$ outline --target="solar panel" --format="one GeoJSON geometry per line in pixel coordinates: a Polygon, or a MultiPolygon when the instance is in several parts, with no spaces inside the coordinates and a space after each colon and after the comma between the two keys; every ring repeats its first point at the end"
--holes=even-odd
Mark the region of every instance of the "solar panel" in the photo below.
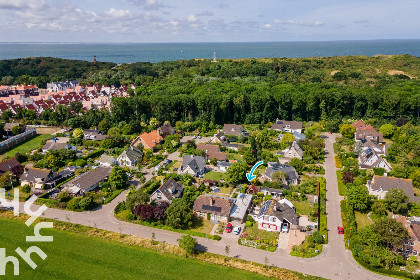
{"type": "Polygon", "coordinates": [[[270,200],[266,202],[262,205],[262,207],[260,211],[261,214],[266,212],[270,206],[271,204],[271,200],[270,200]]]}
{"type": "Polygon", "coordinates": [[[366,151],[366,154],[368,157],[373,153],[372,148],[369,147],[366,151]]]}
{"type": "Polygon", "coordinates": [[[212,211],[216,212],[220,212],[221,211],[221,207],[214,206],[208,205],[203,205],[202,208],[204,210],[212,211]]]}

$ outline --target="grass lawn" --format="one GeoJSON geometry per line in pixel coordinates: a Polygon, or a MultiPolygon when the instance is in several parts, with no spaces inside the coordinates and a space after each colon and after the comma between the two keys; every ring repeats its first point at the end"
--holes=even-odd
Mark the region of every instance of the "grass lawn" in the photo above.
{"type": "Polygon", "coordinates": [[[300,214],[301,215],[310,215],[313,208],[313,207],[309,202],[305,201],[292,201],[293,205],[296,209],[296,212],[300,214]]]}
{"type": "Polygon", "coordinates": [[[205,219],[196,218],[193,224],[192,228],[190,228],[191,231],[202,232],[200,233],[210,234],[210,233],[213,228],[215,224],[211,223],[209,220],[205,219]]]}
{"type": "Polygon", "coordinates": [[[277,232],[271,232],[259,229],[258,228],[258,223],[255,222],[252,227],[246,227],[244,232],[251,236],[255,238],[259,237],[262,239],[273,240],[277,240],[279,235],[279,233],[277,232]]]}
{"type": "Polygon", "coordinates": [[[182,162],[178,161],[174,163],[173,166],[172,165],[169,169],[170,172],[174,172],[174,168],[178,168],[178,169],[182,166],[182,162]]]}
{"type": "MultiPolygon", "coordinates": [[[[248,272],[219,265],[211,264],[194,259],[160,252],[136,246],[131,246],[97,237],[88,236],[76,233],[67,232],[56,229],[44,229],[40,232],[44,235],[53,235],[54,241],[43,243],[26,243],[25,238],[34,234],[33,227],[29,228],[21,221],[0,218],[0,248],[6,248],[6,255],[18,257],[20,264],[20,272],[19,279],[105,279],[242,279],[269,279],[263,276],[248,272]],[[20,246],[24,252],[31,246],[38,246],[48,255],[44,261],[35,254],[31,255],[33,261],[39,266],[33,270],[13,251],[20,246]]],[[[6,275],[12,275],[12,264],[7,264],[6,275]]]]}
{"type": "Polygon", "coordinates": [[[43,134],[41,135],[37,135],[33,137],[28,140],[21,143],[15,146],[11,149],[5,151],[1,153],[0,158],[1,159],[8,157],[13,157],[16,153],[20,153],[23,154],[27,152],[29,152],[36,149],[40,147],[43,140],[51,138],[52,136],[47,134],[43,134]]]}
{"type": "Polygon", "coordinates": [[[225,173],[221,172],[211,171],[207,173],[203,176],[204,179],[213,180],[220,181],[218,180],[224,179],[225,175],[225,173]]]}
{"type": "Polygon", "coordinates": [[[227,155],[227,159],[230,160],[232,160],[243,161],[243,160],[240,154],[232,153],[228,153],[227,155]]]}
{"type": "Polygon", "coordinates": [[[356,211],[355,212],[355,217],[358,230],[359,229],[365,227],[365,226],[373,224],[373,222],[369,220],[367,214],[356,211]]]}

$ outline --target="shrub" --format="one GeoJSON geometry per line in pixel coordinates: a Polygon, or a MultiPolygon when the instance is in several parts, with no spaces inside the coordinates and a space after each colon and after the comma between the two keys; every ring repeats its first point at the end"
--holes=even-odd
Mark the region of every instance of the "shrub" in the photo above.
{"type": "Polygon", "coordinates": [[[122,220],[131,221],[135,219],[135,217],[133,213],[129,210],[122,210],[122,211],[116,214],[118,218],[122,220]]]}
{"type": "Polygon", "coordinates": [[[85,210],[90,209],[93,205],[93,201],[91,197],[85,197],[81,199],[79,203],[80,209],[85,210]]]}
{"type": "Polygon", "coordinates": [[[82,199],[81,197],[76,197],[72,198],[67,204],[67,207],[65,207],[69,210],[74,211],[80,211],[81,209],[80,210],[80,206],[79,204],[82,199]]]}
{"type": "Polygon", "coordinates": [[[28,185],[24,185],[21,190],[22,190],[22,192],[29,194],[31,191],[31,187],[28,185]]]}

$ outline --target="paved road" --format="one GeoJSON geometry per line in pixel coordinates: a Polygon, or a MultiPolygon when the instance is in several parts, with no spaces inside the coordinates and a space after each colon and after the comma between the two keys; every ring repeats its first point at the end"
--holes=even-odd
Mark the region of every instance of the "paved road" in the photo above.
{"type": "MultiPolygon", "coordinates": [[[[234,240],[226,239],[220,241],[216,241],[203,238],[197,238],[198,244],[198,249],[223,255],[225,254],[225,246],[230,244],[230,251],[229,256],[234,256],[245,260],[252,261],[264,264],[267,258],[270,264],[291,270],[332,279],[353,279],[357,280],[366,279],[392,279],[392,278],[381,276],[368,271],[360,267],[353,259],[350,252],[344,248],[344,244],[343,235],[337,235],[336,227],[341,224],[338,189],[334,163],[333,144],[336,135],[330,135],[326,134],[326,156],[324,166],[326,172],[325,176],[327,181],[327,213],[329,236],[329,240],[328,245],[324,245],[323,252],[318,256],[314,258],[306,259],[289,256],[283,251],[273,253],[238,245],[234,240]]],[[[48,209],[45,214],[44,217],[90,226],[121,233],[134,235],[150,239],[153,232],[157,241],[165,242],[173,244],[177,244],[177,240],[182,234],[133,224],[117,220],[113,215],[113,211],[116,205],[121,201],[125,200],[126,195],[125,191],[110,203],[94,211],[80,213],[54,209],[48,209]]],[[[150,179],[150,174],[147,174],[147,179],[150,179]]]]}

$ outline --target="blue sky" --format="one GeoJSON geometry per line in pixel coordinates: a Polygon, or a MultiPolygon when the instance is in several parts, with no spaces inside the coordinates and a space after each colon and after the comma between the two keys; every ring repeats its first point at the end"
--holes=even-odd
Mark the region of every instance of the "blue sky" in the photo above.
{"type": "Polygon", "coordinates": [[[194,42],[293,41],[351,40],[386,39],[420,39],[420,15],[420,1],[416,0],[286,0],[214,0],[210,1],[198,0],[88,0],[78,1],[28,0],[0,0],[0,42],[194,42]]]}

